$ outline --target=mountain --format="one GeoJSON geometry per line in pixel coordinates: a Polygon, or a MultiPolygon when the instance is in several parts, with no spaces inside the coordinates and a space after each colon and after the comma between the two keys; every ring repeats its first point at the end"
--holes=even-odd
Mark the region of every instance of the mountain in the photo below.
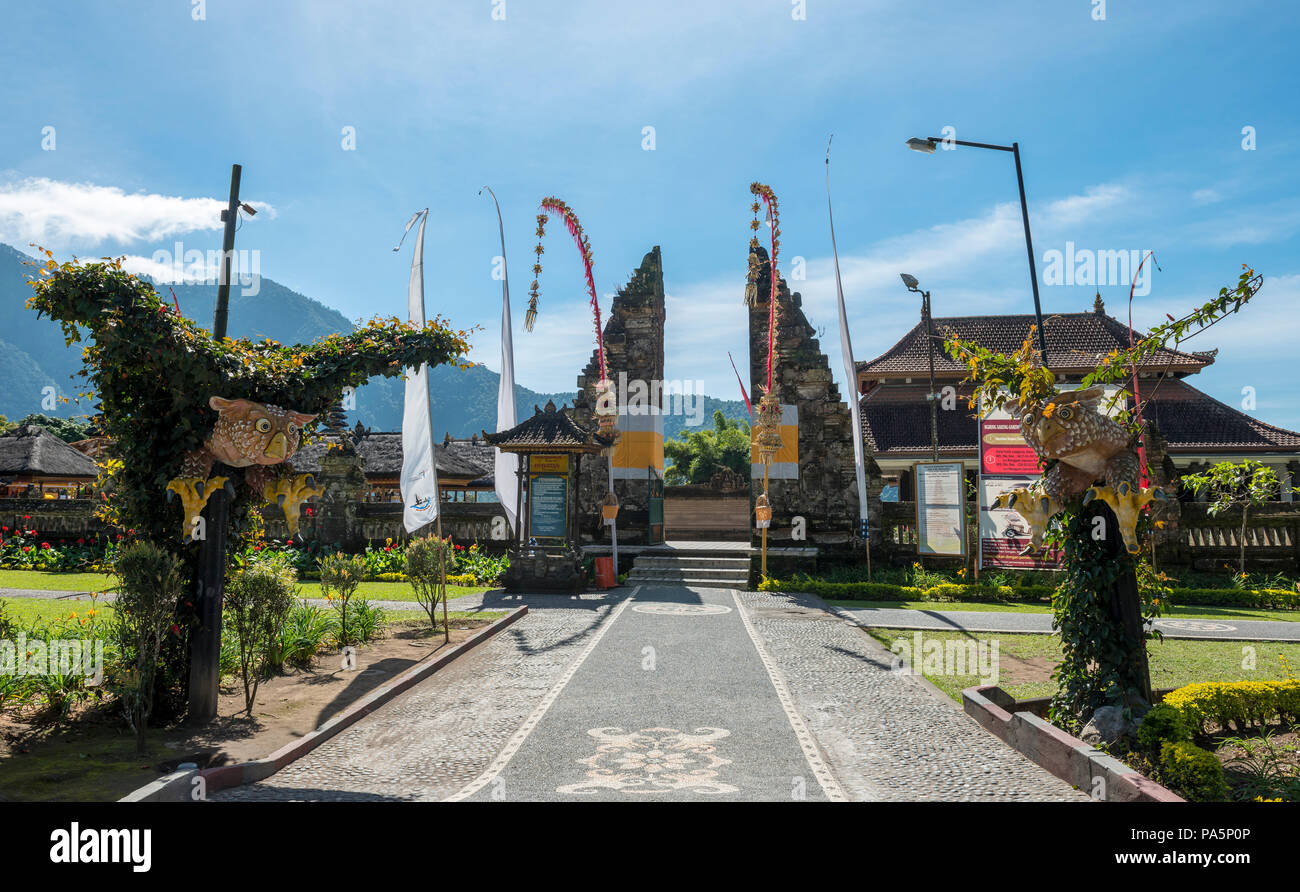
{"type": "MultiPolygon", "coordinates": [[[[24,264],[33,259],[9,246],[0,243],[0,382],[0,413],[13,421],[35,412],[66,417],[88,412],[86,405],[42,406],[43,388],[54,386],[59,396],[73,397],[86,388],[85,380],[74,376],[81,368],[80,345],[66,346],[60,325],[26,308],[33,268],[24,264]]],[[[342,313],[263,276],[257,295],[243,295],[237,282],[230,291],[229,336],[259,340],[267,337],[282,343],[307,343],[332,333],[350,331],[355,327],[342,313]]],[[[448,432],[457,437],[495,429],[499,375],[482,365],[463,370],[445,364],[432,369],[429,376],[435,436],[448,432]]],[[[357,390],[355,410],[348,412],[349,424],[357,421],[376,430],[400,430],[404,395],[402,380],[376,377],[357,390]]],[[[205,321],[214,316],[216,284],[161,285],[155,285],[165,301],[174,293],[184,316],[205,321]]],[[[571,403],[575,393],[539,393],[516,383],[516,407],[521,418],[529,416],[536,405],[571,403]]],[[[728,418],[748,418],[742,403],[704,397],[703,425],[711,425],[712,412],[719,407],[728,418]]],[[[684,427],[686,419],[678,415],[665,418],[665,434],[671,437],[684,427]]]]}

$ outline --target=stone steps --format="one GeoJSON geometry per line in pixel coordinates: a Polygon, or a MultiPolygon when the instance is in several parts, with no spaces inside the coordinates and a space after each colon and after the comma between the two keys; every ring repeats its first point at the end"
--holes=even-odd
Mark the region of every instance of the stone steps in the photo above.
{"type": "Polygon", "coordinates": [[[747,587],[750,562],[748,557],[723,552],[718,554],[692,554],[666,555],[644,554],[637,557],[628,576],[628,584],[671,585],[743,589],[747,587]]]}

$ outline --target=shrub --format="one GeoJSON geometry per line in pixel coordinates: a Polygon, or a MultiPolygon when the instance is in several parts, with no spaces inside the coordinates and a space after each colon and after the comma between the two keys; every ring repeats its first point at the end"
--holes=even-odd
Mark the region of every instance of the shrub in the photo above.
{"type": "Polygon", "coordinates": [[[335,620],[326,609],[303,601],[289,611],[279,637],[279,651],[276,662],[282,666],[286,664],[298,668],[310,667],[314,657],[331,635],[336,625],[335,620]]]}
{"type": "Polygon", "coordinates": [[[292,607],[296,590],[296,574],[288,560],[271,556],[249,563],[235,570],[227,581],[225,589],[226,622],[238,641],[238,670],[243,685],[246,712],[250,718],[261,679],[267,675],[279,650],[278,639],[282,625],[292,607]]]}
{"type": "Polygon", "coordinates": [[[1163,780],[1180,791],[1189,799],[1196,801],[1221,801],[1227,798],[1229,792],[1222,765],[1214,754],[1186,741],[1166,741],[1161,745],[1160,758],[1160,769],[1163,780]]]}
{"type": "Polygon", "coordinates": [[[437,606],[446,597],[445,577],[453,562],[451,540],[433,535],[415,537],[410,540],[406,548],[405,561],[409,581],[415,592],[418,603],[428,616],[433,629],[437,627],[437,606]]]}
{"type": "Polygon", "coordinates": [[[137,541],[123,548],[117,556],[115,571],[120,581],[114,614],[123,654],[134,654],[133,682],[125,691],[129,717],[136,734],[137,752],[145,752],[144,733],[153,706],[153,681],[164,634],[172,624],[176,606],[185,583],[181,559],[147,541],[137,541]]]}
{"type": "Polygon", "coordinates": [[[353,636],[348,626],[349,603],[360,583],[368,575],[365,556],[338,553],[322,557],[319,562],[320,584],[323,596],[337,612],[338,624],[336,639],[341,647],[351,644],[353,636]]]}
{"type": "Polygon", "coordinates": [[[1163,698],[1163,703],[1179,710],[1190,727],[1203,734],[1212,722],[1225,729],[1232,727],[1242,729],[1254,724],[1266,723],[1278,717],[1291,723],[1300,719],[1300,678],[1281,681],[1210,682],[1187,685],[1168,694],[1163,698]]]}
{"type": "Polygon", "coordinates": [[[366,643],[381,636],[387,624],[386,611],[381,606],[372,606],[368,600],[361,599],[354,606],[354,611],[351,626],[351,632],[358,643],[366,643]]]}
{"type": "Polygon", "coordinates": [[[1138,743],[1147,751],[1158,755],[1164,742],[1190,741],[1192,737],[1192,729],[1181,711],[1175,707],[1163,702],[1151,708],[1143,718],[1137,732],[1138,743]]]}

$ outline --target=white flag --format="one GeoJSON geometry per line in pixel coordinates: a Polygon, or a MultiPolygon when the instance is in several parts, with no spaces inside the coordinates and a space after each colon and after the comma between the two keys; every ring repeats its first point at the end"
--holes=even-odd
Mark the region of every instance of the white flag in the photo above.
{"type": "Polygon", "coordinates": [[[836,246],[831,208],[829,182],[829,142],[826,156],[828,212],[834,261],[841,343],[847,385],[849,389],[848,402],[852,425],[857,490],[859,499],[859,511],[860,521],[868,521],[868,506],[863,453],[864,448],[856,369],[851,343],[836,246]]]}
{"type": "MultiPolygon", "coordinates": [[[[437,519],[439,508],[436,469],[434,461],[427,364],[421,364],[418,369],[405,368],[405,399],[402,428],[403,465],[400,478],[400,486],[404,507],[403,521],[406,531],[410,533],[437,519]]],[[[408,289],[408,310],[410,323],[420,327],[425,325],[422,261],[427,210],[422,213],[415,246],[408,289]]]]}
{"type": "MultiPolygon", "coordinates": [[[[496,431],[501,432],[514,427],[517,423],[514,383],[513,344],[503,226],[499,207],[494,192],[485,186],[492,197],[497,211],[502,254],[503,300],[501,344],[501,370],[499,382],[497,421],[496,431]]],[[[494,489],[513,531],[517,526],[516,510],[519,484],[517,474],[519,456],[514,453],[507,453],[497,448],[495,452],[494,479],[494,489]]]]}

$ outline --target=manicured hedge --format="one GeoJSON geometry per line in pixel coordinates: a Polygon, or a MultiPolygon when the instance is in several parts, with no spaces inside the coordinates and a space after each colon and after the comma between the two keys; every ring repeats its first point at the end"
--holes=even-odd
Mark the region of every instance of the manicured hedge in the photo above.
{"type": "MultiPolygon", "coordinates": [[[[886,583],[859,582],[834,583],[813,579],[802,578],[793,580],[767,579],[760,584],[760,589],[766,591],[788,591],[810,593],[830,600],[851,600],[961,602],[988,602],[1050,603],[1053,588],[1049,586],[989,586],[970,584],[946,583],[927,588],[886,583]]],[[[1174,588],[1171,602],[1176,606],[1211,606],[1280,609],[1300,609],[1300,592],[1286,590],[1206,589],[1174,588]]]]}
{"type": "Polygon", "coordinates": [[[1269,723],[1278,718],[1291,722],[1300,721],[1300,678],[1281,681],[1253,681],[1197,683],[1185,686],[1165,695],[1162,702],[1178,710],[1192,727],[1204,734],[1211,723],[1225,729],[1230,725],[1239,730],[1249,726],[1269,723]]]}

